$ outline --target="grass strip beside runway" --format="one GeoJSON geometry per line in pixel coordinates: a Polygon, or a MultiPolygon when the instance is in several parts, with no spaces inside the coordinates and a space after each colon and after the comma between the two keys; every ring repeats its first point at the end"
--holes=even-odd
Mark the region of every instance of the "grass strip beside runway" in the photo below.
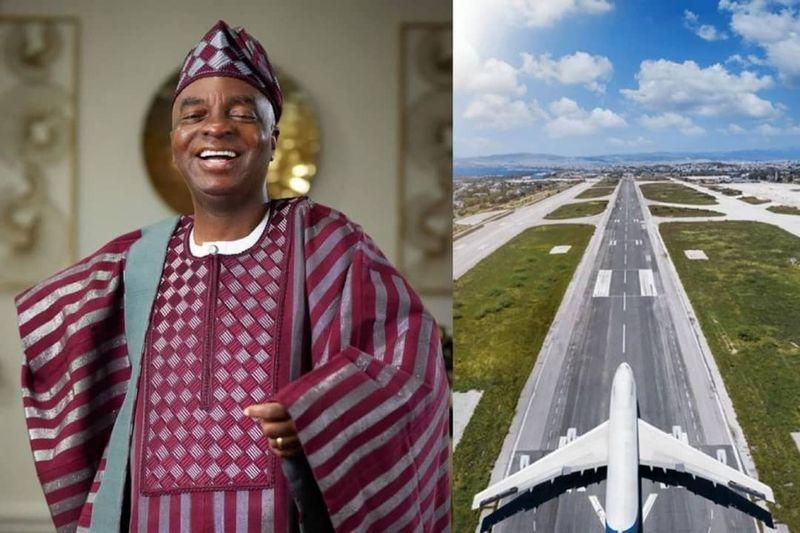
{"type": "Polygon", "coordinates": [[[602,213],[607,208],[608,201],[590,201],[585,202],[566,204],[560,206],[556,209],[545,216],[544,219],[556,220],[565,219],[578,218],[596,215],[602,213]]]}
{"type": "Polygon", "coordinates": [[[725,221],[694,223],[663,223],[660,230],[709,343],[753,455],[761,479],[772,487],[779,505],[774,508],[775,520],[787,523],[792,531],[800,531],[800,454],[789,433],[800,429],[800,238],[772,225],[756,222],[725,221]],[[708,261],[688,260],[683,251],[688,249],[701,249],[708,255],[708,261]]]}
{"type": "Polygon", "coordinates": [[[454,370],[456,391],[475,389],[485,391],[454,454],[454,531],[473,531],[477,525],[478,513],[469,511],[473,495],[488,486],[490,474],[510,425],[523,387],[533,367],[542,344],[572,276],[594,230],[591,225],[550,225],[529,228],[482,261],[456,281],[454,292],[454,370]],[[550,255],[550,250],[556,245],[571,245],[569,252],[562,255],[550,255]]]}
{"type": "Polygon", "coordinates": [[[591,188],[597,189],[598,188],[616,188],[619,182],[619,179],[602,179],[592,186],[591,188]]]}
{"type": "Polygon", "coordinates": [[[715,186],[709,186],[708,188],[717,192],[719,192],[727,196],[733,196],[733,197],[742,195],[743,191],[736,189],[729,188],[725,187],[715,186]]]}
{"type": "Polygon", "coordinates": [[[775,205],[777,206],[772,206],[765,208],[769,211],[780,214],[795,215],[800,215],[800,208],[792,206],[780,205],[775,205]]]}
{"type": "Polygon", "coordinates": [[[764,199],[753,196],[743,196],[737,199],[739,199],[740,200],[750,204],[757,205],[768,203],[771,201],[767,199],[764,199]]]}
{"type": "Polygon", "coordinates": [[[653,216],[664,217],[703,217],[726,216],[722,212],[711,210],[680,207],[652,204],[649,207],[653,216]]]}
{"type": "Polygon", "coordinates": [[[648,200],[672,203],[702,205],[713,205],[718,203],[712,195],[701,192],[681,184],[675,183],[647,183],[639,185],[642,193],[648,200]]]}
{"type": "Polygon", "coordinates": [[[613,193],[616,187],[604,187],[600,188],[596,187],[591,187],[576,196],[576,199],[586,199],[597,198],[607,196],[613,193]]]}

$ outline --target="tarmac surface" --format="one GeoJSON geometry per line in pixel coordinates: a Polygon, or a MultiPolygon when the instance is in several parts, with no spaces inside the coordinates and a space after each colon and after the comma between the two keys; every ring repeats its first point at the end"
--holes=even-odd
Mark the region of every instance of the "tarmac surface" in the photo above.
{"type": "MultiPolygon", "coordinates": [[[[456,240],[453,244],[453,279],[456,280],[462,275],[514,237],[526,229],[533,226],[548,223],[570,223],[572,220],[547,220],[543,218],[560,205],[574,200],[577,195],[589,188],[596,182],[580,183],[552,196],[516,210],[507,216],[487,223],[481,228],[456,240]]],[[[598,216],[581,219],[580,223],[590,223],[600,218],[598,216]]]]}
{"type": "MultiPolygon", "coordinates": [[[[690,222],[730,220],[755,221],[775,225],[795,235],[800,237],[800,215],[771,213],[767,208],[774,205],[785,205],[790,206],[800,203],[800,190],[795,183],[790,189],[786,187],[782,188],[783,201],[761,204],[749,204],[735,197],[731,197],[702,186],[676,180],[672,181],[716,197],[718,204],[714,205],[691,205],[656,202],[645,200],[647,204],[659,204],[683,207],[707,209],[723,212],[726,216],[708,217],[654,217],[656,223],[681,221],[690,222]]],[[[778,184],[743,184],[734,183],[722,185],[729,188],[751,189],[744,194],[767,198],[771,195],[749,191],[774,191],[778,184]]]]}
{"type": "MultiPolygon", "coordinates": [[[[493,483],[553,450],[568,437],[582,435],[608,418],[611,384],[616,367],[623,362],[631,364],[637,383],[640,418],[734,467],[741,468],[730,431],[687,311],[679,302],[676,274],[658,267],[668,260],[659,242],[654,249],[635,183],[622,179],[609,210],[601,217],[597,233],[589,247],[555,320],[533,372],[518,404],[518,411],[492,476],[493,483]]],[[[646,514],[642,528],[649,532],[720,532],[757,531],[754,520],[742,511],[712,502],[683,488],[642,480],[641,498],[646,514]]],[[[510,516],[491,530],[497,532],[604,532],[601,516],[605,497],[605,483],[601,481],[584,488],[574,489],[535,508],[510,516]]]]}

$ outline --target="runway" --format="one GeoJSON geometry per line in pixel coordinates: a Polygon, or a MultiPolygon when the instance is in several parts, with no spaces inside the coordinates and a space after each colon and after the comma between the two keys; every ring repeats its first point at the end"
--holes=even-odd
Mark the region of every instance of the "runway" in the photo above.
{"type": "MultiPolygon", "coordinates": [[[[602,234],[598,251],[594,260],[582,263],[575,277],[587,280],[564,313],[570,322],[554,329],[548,345],[555,348],[534,370],[530,387],[526,387],[492,481],[518,470],[574,436],[579,436],[607,419],[612,378],[619,363],[628,362],[633,369],[638,389],[640,418],[735,467],[739,467],[731,438],[686,314],[681,312],[674,280],[657,266],[663,258],[657,258],[647,230],[644,213],[632,179],[621,182],[602,234]]],[[[756,531],[754,520],[742,512],[713,503],[684,489],[642,480],[642,503],[647,512],[642,530],[658,532],[709,532],[756,531]]],[[[601,520],[605,487],[602,481],[585,489],[575,489],[533,510],[517,514],[495,527],[493,531],[514,532],[604,532],[601,520]]]]}
{"type": "MultiPolygon", "coordinates": [[[[575,200],[575,197],[592,186],[595,182],[585,182],[573,186],[559,193],[527,206],[518,209],[507,216],[487,223],[481,228],[453,242],[453,279],[456,280],[482,260],[517,235],[529,227],[545,223],[566,223],[562,220],[547,220],[543,217],[560,205],[575,200]]],[[[582,221],[586,223],[597,217],[595,217],[582,221]]]]}

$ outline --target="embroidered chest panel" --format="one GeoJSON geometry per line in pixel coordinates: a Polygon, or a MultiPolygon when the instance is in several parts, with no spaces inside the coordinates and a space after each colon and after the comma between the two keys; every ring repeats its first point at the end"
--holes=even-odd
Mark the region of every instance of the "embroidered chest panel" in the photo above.
{"type": "Polygon", "coordinates": [[[267,452],[267,442],[256,422],[241,413],[245,406],[269,401],[275,391],[277,323],[286,267],[287,228],[286,207],[276,208],[260,239],[250,249],[235,255],[211,255],[197,259],[188,251],[188,239],[192,224],[191,217],[182,218],[171,239],[152,314],[143,364],[143,387],[140,392],[144,408],[141,471],[142,492],[149,495],[200,490],[217,490],[229,488],[267,488],[272,486],[274,460],[267,452]]]}

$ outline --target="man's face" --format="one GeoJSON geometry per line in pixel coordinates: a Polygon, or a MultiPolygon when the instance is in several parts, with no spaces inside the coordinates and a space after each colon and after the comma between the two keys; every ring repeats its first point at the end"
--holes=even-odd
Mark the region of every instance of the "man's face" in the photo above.
{"type": "Polygon", "coordinates": [[[263,194],[265,172],[276,145],[277,130],[273,131],[270,103],[262,93],[244,81],[229,77],[205,77],[194,81],[181,92],[173,105],[171,143],[173,161],[186,180],[196,205],[206,201],[238,204],[263,194]]]}

